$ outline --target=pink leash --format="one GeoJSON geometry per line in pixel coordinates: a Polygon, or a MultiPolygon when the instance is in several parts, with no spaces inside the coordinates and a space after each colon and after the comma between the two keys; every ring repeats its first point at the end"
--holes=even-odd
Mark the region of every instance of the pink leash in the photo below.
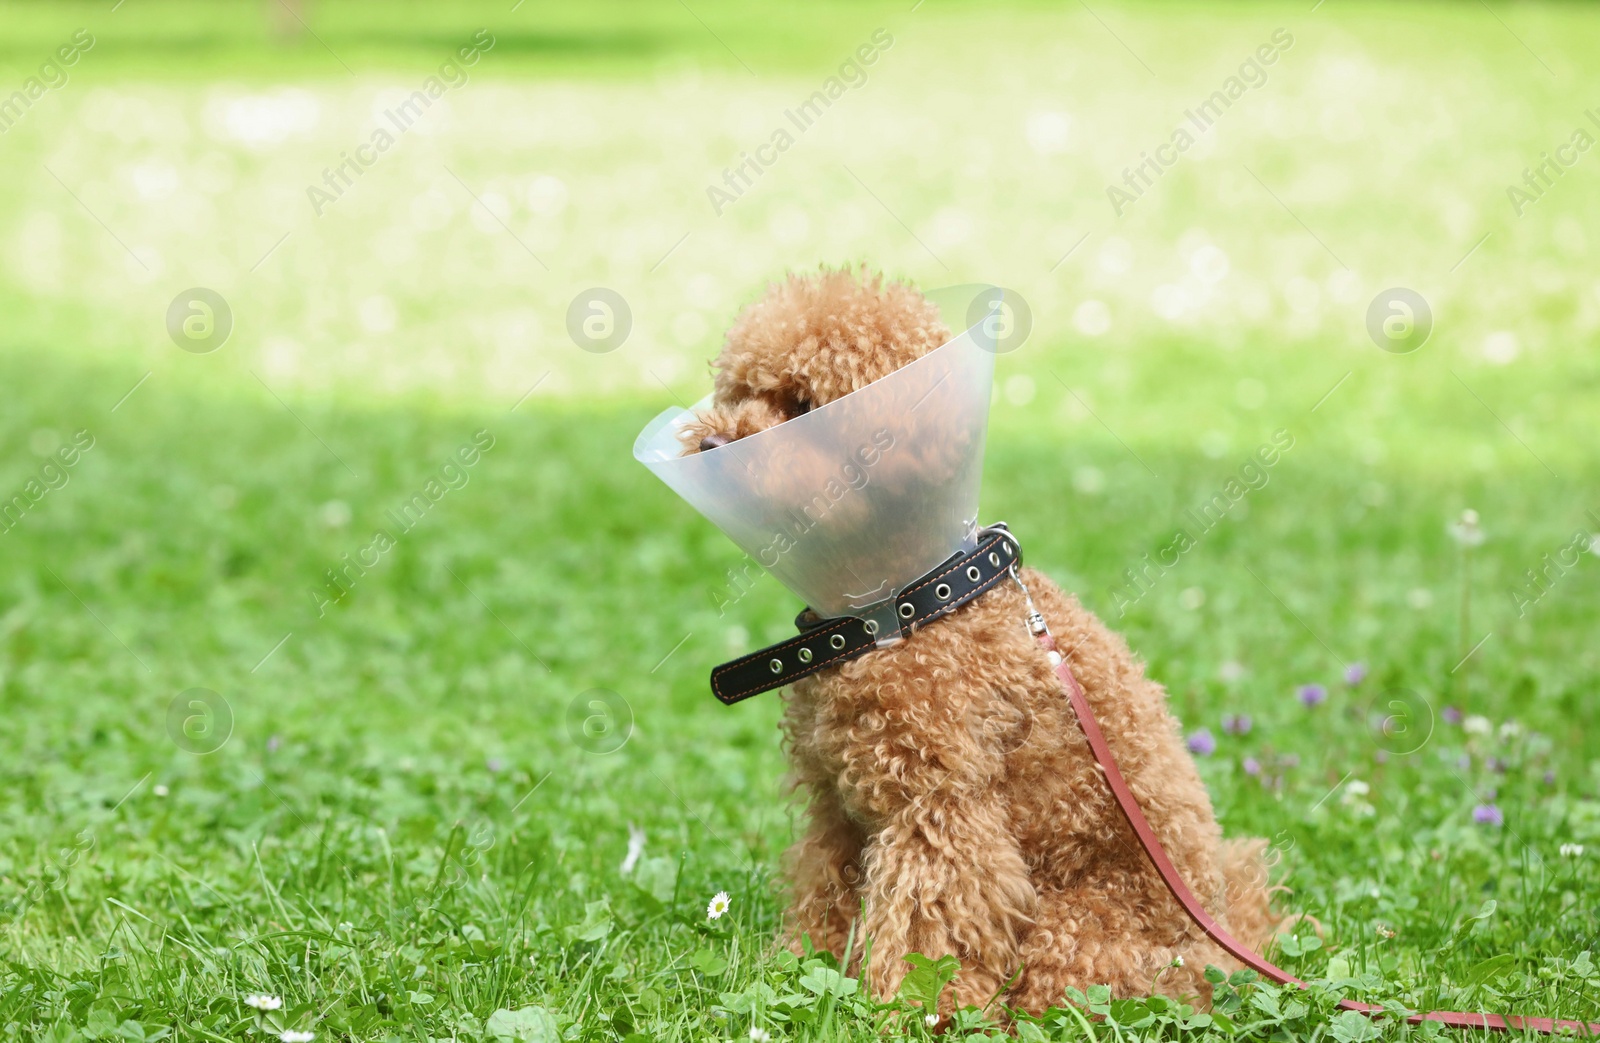
{"type": "MultiPolygon", "coordinates": [[[[1168,890],[1209,937],[1241,963],[1277,983],[1306,987],[1306,983],[1276,966],[1234,938],[1200,905],[1176,869],[1143,815],[1137,800],[1122,776],[1082,688],[1059,651],[1041,615],[1033,607],[1030,596],[1028,626],[1049,656],[1082,730],[1120,808],[1168,890]]],[[[1563,1030],[1600,1036],[1600,1024],[1544,1018],[1453,1012],[1430,1012],[1411,1015],[1407,1020],[1413,1023],[1432,1021],[1455,1027],[1502,1031],[1527,1030],[1550,1034],[1563,1030]]],[[[1384,1013],[1383,1008],[1341,999],[1338,1007],[1371,1016],[1384,1013]]]]}

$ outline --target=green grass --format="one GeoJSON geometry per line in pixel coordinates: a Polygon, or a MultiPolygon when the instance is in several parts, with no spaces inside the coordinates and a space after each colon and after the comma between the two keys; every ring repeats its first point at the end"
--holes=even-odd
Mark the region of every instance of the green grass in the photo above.
{"type": "MultiPolygon", "coordinates": [[[[1592,410],[1600,382],[1592,153],[1520,219],[1503,190],[1600,102],[1593,54],[1600,16],[1576,6],[1466,7],[1094,7],[1156,74],[1151,77],[1085,10],[825,7],[812,14],[690,3],[758,75],[754,78],[678,4],[557,12],[529,0],[446,115],[373,169],[321,219],[303,188],[370,127],[374,96],[415,83],[498,8],[314,6],[317,33],[357,71],[350,79],[313,40],[271,49],[255,7],[125,3],[80,69],[0,142],[0,499],[17,493],[78,430],[95,443],[0,544],[0,1039],[251,1039],[254,992],[284,998],[271,1023],[333,1039],[745,1039],[753,1023],[780,1039],[877,1039],[876,1011],[827,972],[774,957],[781,851],[793,834],[772,696],[726,711],[706,691],[710,665],[786,633],[797,605],[769,580],[720,616],[713,596],[740,553],[628,458],[633,435],[659,408],[704,392],[704,361],[739,304],[785,267],[866,258],[930,286],[987,278],[1020,288],[1034,308],[1035,337],[1001,364],[986,470],[985,517],[1010,520],[1033,561],[1123,632],[1167,689],[1184,727],[1218,737],[1200,766],[1228,834],[1270,838],[1291,909],[1323,923],[1323,946],[1279,958],[1325,985],[1280,1030],[1293,1039],[1361,1038],[1327,1009],[1335,991],[1430,1006],[1596,1018],[1600,985],[1579,954],[1600,948],[1600,746],[1594,616],[1600,571],[1588,553],[1525,613],[1510,592],[1600,515],[1592,410]],[[1119,221],[1103,190],[1280,24],[1297,39],[1266,85],[1224,116],[1211,154],[1187,158],[1119,221]],[[703,189],[880,24],[897,38],[870,80],[719,219],[703,189]],[[1124,614],[1117,591],[1138,564],[1280,428],[1296,439],[1269,479],[1124,614]],[[325,580],[480,431],[494,446],[331,607],[325,580]],[[1367,301],[1397,283],[1422,290],[1439,319],[1432,341],[1409,356],[1377,352],[1364,332],[1367,301]],[[594,283],[621,289],[636,314],[632,338],[610,356],[577,352],[563,331],[566,302],[594,283]],[[237,318],[232,340],[210,356],[177,352],[163,328],[167,302],[196,283],[222,290],[237,318]],[[310,98],[317,115],[264,148],[229,131],[229,106],[310,98]],[[1465,559],[1447,526],[1474,508],[1489,538],[1465,559]],[[1401,740],[1373,730],[1401,689],[1416,730],[1401,740]],[[1064,152],[1033,146],[1051,111],[1071,117],[1064,152]],[[191,719],[195,687],[217,694],[212,719],[191,719]],[[1202,280],[1206,246],[1228,259],[1224,279],[1202,280]],[[631,827],[645,836],[637,866],[622,875],[631,827]],[[1251,714],[1249,735],[1223,734],[1223,714],[1251,714]],[[1446,710],[1489,720],[1492,734],[1468,732],[1446,710]],[[1295,697],[1310,682],[1331,690],[1314,710],[1295,697]],[[708,922],[705,903],[724,889],[732,911],[708,922]],[[516,240],[465,193],[485,197],[516,240]],[[1473,822],[1492,802],[1504,825],[1473,822]]],[[[0,68],[12,83],[101,7],[0,6],[0,68]]],[[[1128,1036],[1220,1038],[1220,1030],[1160,1012],[1128,1036]]],[[[1251,1039],[1271,1037],[1261,998],[1233,1018],[1251,1039]]],[[[1070,1014],[1038,1027],[1053,1039],[1086,1034],[1070,1014]]]]}

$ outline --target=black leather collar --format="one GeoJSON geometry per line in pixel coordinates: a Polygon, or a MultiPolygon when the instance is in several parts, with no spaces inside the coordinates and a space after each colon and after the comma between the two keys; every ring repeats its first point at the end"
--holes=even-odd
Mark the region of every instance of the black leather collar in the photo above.
{"type": "Polygon", "coordinates": [[[894,598],[862,609],[860,614],[819,620],[809,608],[796,619],[799,636],[718,666],[710,673],[713,694],[727,706],[870,652],[879,646],[879,619],[895,619],[901,637],[909,637],[915,629],[949,614],[998,584],[1021,559],[1020,546],[1003,522],[980,530],[978,545],[970,552],[955,555],[913,583],[894,598]]]}

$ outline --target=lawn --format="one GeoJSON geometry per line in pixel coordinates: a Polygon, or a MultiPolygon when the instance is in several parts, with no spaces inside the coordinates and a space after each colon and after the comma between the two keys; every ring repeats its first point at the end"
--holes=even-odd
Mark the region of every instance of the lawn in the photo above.
{"type": "MultiPolygon", "coordinates": [[[[0,100],[85,27],[96,43],[0,137],[0,500],[24,496],[0,542],[0,1038],[239,1040],[306,1030],[325,1040],[861,1039],[925,1033],[907,1007],[876,1008],[826,965],[774,956],[782,850],[794,833],[772,696],[724,710],[708,694],[709,666],[785,634],[798,605],[772,580],[718,611],[738,551],[629,458],[633,436],[660,408],[700,397],[720,332],[769,277],[822,262],[868,261],[929,288],[982,280],[1017,288],[1032,306],[1033,334],[999,363],[984,494],[986,518],[1009,520],[1031,559],[1126,635],[1171,696],[1228,834],[1269,837],[1290,910],[1321,921],[1322,940],[1289,937],[1275,958],[1321,985],[1300,999],[1241,982],[1230,1022],[1248,1038],[1363,1041],[1369,1028],[1329,1012],[1339,994],[1423,1007],[1600,1017],[1600,758],[1595,403],[1600,392],[1600,153],[1579,150],[1532,202],[1507,193],[1600,110],[1600,12],[1576,4],[1030,5],[828,5],[763,14],[740,4],[310,5],[308,33],[277,41],[257,4],[0,4],[0,100]],[[319,214],[307,191],[485,27],[495,44],[319,214]],[[881,28],[894,40],[846,93],[718,214],[707,194],[881,28]],[[1282,29],[1293,43],[1118,215],[1107,193],[1282,29]],[[1275,436],[1293,448],[1177,565],[1128,581],[1275,436]],[[616,351],[583,352],[566,332],[568,303],[596,284],[624,295],[633,327],[616,351]],[[1381,351],[1368,331],[1369,302],[1392,286],[1420,292],[1434,317],[1430,338],[1410,352],[1381,351]],[[165,319],[173,298],[200,285],[226,300],[233,328],[216,351],[179,351],[165,319]],[[440,494],[421,518],[395,518],[430,482],[440,494]]],[[[1121,1036],[1223,1039],[1227,1022],[1122,1004],[1121,1036]]],[[[1065,1013],[1019,1030],[1033,1038],[1118,1037],[1065,1013]]]]}

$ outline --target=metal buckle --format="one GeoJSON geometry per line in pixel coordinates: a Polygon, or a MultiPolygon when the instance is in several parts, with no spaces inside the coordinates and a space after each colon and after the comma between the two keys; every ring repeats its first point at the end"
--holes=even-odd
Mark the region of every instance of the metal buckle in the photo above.
{"type": "Polygon", "coordinates": [[[1036,608],[1027,587],[1020,577],[1015,560],[1007,569],[1011,577],[1023,593],[1028,611],[1024,622],[1031,634],[1035,635],[1048,634],[1048,628],[1043,616],[1036,608]]]}

